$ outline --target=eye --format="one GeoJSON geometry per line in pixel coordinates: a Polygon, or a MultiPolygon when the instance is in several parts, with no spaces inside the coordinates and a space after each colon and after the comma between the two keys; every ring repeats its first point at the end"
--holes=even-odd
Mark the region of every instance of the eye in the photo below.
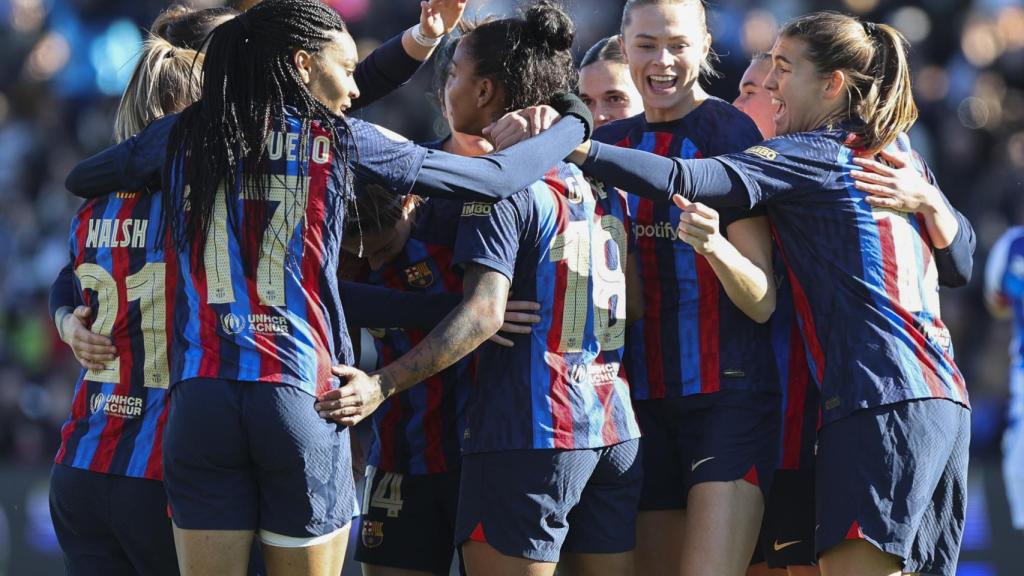
{"type": "Polygon", "coordinates": [[[585,96],[581,96],[581,99],[587,107],[591,106],[594,104],[594,100],[592,98],[585,96]]]}
{"type": "Polygon", "coordinates": [[[628,98],[620,95],[613,95],[608,98],[611,103],[617,104],[621,104],[628,103],[628,98]]]}
{"type": "Polygon", "coordinates": [[[635,46],[638,48],[644,50],[650,50],[654,48],[653,44],[647,43],[642,43],[635,46]]]}
{"type": "Polygon", "coordinates": [[[674,44],[670,46],[670,49],[674,51],[680,51],[685,50],[688,46],[688,44],[682,43],[678,44],[674,44]]]}

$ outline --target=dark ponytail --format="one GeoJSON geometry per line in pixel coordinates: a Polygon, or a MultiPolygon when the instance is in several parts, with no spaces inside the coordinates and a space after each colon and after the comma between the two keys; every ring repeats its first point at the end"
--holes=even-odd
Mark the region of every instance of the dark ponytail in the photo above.
{"type": "Polygon", "coordinates": [[[462,40],[475,63],[475,75],[493,79],[504,87],[505,95],[505,109],[509,111],[546,103],[551,96],[560,92],[571,92],[577,84],[577,74],[570,49],[575,35],[575,28],[567,13],[552,0],[540,0],[527,9],[523,18],[506,18],[485,23],[478,26],[462,40]]]}

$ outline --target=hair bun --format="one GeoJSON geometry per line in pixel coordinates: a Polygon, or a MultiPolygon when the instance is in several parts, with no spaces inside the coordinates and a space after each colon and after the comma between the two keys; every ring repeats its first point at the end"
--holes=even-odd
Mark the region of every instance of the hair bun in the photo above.
{"type": "Polygon", "coordinates": [[[570,49],[573,43],[575,32],[574,24],[563,8],[550,0],[540,0],[526,11],[524,34],[544,45],[552,52],[565,51],[570,49]]]}

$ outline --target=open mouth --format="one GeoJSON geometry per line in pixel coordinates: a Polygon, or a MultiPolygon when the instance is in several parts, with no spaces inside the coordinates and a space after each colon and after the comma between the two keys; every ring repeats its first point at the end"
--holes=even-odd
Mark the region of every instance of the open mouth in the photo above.
{"type": "Polygon", "coordinates": [[[656,94],[669,94],[674,90],[678,82],[678,76],[672,75],[649,75],[647,78],[647,84],[651,91],[656,94]]]}
{"type": "Polygon", "coordinates": [[[785,103],[781,100],[772,96],[771,103],[774,108],[774,113],[773,118],[776,123],[785,115],[786,107],[785,103]]]}

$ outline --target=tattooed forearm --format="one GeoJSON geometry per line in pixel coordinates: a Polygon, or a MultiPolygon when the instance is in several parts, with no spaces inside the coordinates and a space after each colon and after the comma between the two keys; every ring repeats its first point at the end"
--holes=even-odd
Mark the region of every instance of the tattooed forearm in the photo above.
{"type": "Polygon", "coordinates": [[[496,333],[502,324],[505,304],[510,286],[509,280],[503,274],[479,265],[469,265],[464,278],[464,300],[450,313],[414,348],[394,362],[379,371],[381,389],[385,397],[404,390],[450,366],[474,350],[482,343],[496,333]]]}

